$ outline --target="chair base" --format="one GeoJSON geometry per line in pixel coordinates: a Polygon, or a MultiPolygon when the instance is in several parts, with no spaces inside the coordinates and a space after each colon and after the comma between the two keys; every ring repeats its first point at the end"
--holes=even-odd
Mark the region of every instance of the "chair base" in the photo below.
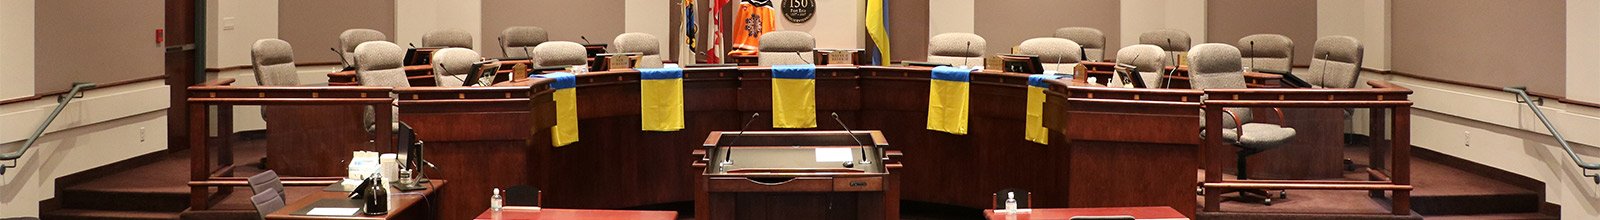
{"type": "Polygon", "coordinates": [[[1287,190],[1277,190],[1277,196],[1272,196],[1272,194],[1266,190],[1258,189],[1229,189],[1231,190],[1224,191],[1223,194],[1238,192],[1239,194],[1238,201],[1243,201],[1244,198],[1252,196],[1259,198],[1261,198],[1260,203],[1267,206],[1272,206],[1274,199],[1287,199],[1287,190]]]}

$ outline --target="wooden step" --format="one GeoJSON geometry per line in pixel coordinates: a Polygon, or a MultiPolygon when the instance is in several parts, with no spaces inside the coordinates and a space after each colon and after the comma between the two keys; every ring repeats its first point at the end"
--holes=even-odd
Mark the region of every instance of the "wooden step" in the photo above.
{"type": "Polygon", "coordinates": [[[49,212],[43,214],[43,219],[62,220],[173,220],[178,219],[179,214],[175,212],[149,212],[127,211],[94,210],[74,209],[62,209],[49,212]]]}

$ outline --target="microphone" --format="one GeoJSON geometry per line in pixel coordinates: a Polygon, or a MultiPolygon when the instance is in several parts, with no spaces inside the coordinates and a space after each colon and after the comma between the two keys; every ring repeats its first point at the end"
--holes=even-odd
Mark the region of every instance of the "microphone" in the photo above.
{"type": "Polygon", "coordinates": [[[417,48],[414,44],[415,43],[409,43],[407,44],[411,47],[410,48],[414,49],[417,48]]]}
{"type": "MultiPolygon", "coordinates": [[[[1178,64],[1176,60],[1177,57],[1176,52],[1170,51],[1166,51],[1169,55],[1169,60],[1172,60],[1173,69],[1169,71],[1164,75],[1170,76],[1175,74],[1176,70],[1177,70],[1178,64]]],[[[1168,77],[1164,85],[1168,88],[1170,88],[1172,78],[1168,77]]],[[[1166,39],[1168,49],[1169,48],[1173,47],[1172,40],[1169,38],[1166,39]]]]}
{"type": "Polygon", "coordinates": [[[1252,71],[1254,71],[1255,70],[1254,63],[1255,62],[1257,57],[1253,56],[1254,51],[1253,49],[1254,45],[1254,41],[1250,41],[1249,43],[1249,47],[1250,65],[1252,71]]]}
{"type": "Polygon", "coordinates": [[[805,62],[803,63],[814,65],[814,64],[809,61],[805,60],[803,55],[802,52],[799,51],[795,51],[794,54],[796,54],[800,61],[805,62]]]}
{"type": "Polygon", "coordinates": [[[745,122],[738,134],[738,135],[729,141],[728,145],[723,145],[724,150],[726,155],[723,162],[720,164],[724,166],[732,164],[731,160],[732,156],[732,151],[726,146],[731,146],[744,136],[744,134],[749,125],[759,116],[759,113],[753,113],[751,117],[745,122]]]}
{"type": "Polygon", "coordinates": [[[344,58],[344,54],[342,52],[335,48],[328,48],[332,51],[338,56],[339,56],[339,61],[343,66],[347,68],[352,67],[344,58]]]}
{"type": "MultiPolygon", "coordinates": [[[[970,69],[970,59],[963,58],[963,68],[967,68],[970,69]]],[[[972,53],[971,48],[971,41],[967,41],[969,42],[966,42],[966,47],[965,49],[968,54],[972,53]]]]}
{"type": "Polygon", "coordinates": [[[1086,49],[1080,46],[1080,62],[1083,62],[1088,61],[1086,51],[1086,49]]]}
{"type": "Polygon", "coordinates": [[[588,40],[587,40],[586,36],[580,36],[580,40],[581,39],[586,42],[585,43],[587,46],[587,44],[591,44],[592,43],[588,40]]]}
{"type": "Polygon", "coordinates": [[[441,70],[443,70],[445,75],[449,75],[463,82],[463,86],[468,86],[465,84],[466,80],[460,76],[455,74],[449,74],[451,73],[442,62],[437,65],[441,70]]]}
{"type": "MultiPolygon", "coordinates": [[[[859,164],[871,164],[871,162],[867,159],[866,155],[866,151],[867,145],[863,144],[847,126],[840,119],[836,111],[831,114],[835,120],[842,128],[846,130],[847,134],[861,147],[860,151],[862,160],[859,164]]],[[[854,165],[848,162],[844,164],[848,168],[854,165]]]]}
{"type": "Polygon", "coordinates": [[[503,36],[499,37],[497,37],[497,41],[499,44],[501,52],[504,57],[510,57],[506,50],[506,44],[504,41],[503,36]]]}

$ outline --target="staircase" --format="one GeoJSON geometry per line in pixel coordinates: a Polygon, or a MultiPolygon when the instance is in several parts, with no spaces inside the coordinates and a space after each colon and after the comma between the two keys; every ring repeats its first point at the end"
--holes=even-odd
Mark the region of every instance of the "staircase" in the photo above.
{"type": "MultiPolygon", "coordinates": [[[[79,174],[95,175],[77,183],[59,183],[68,185],[58,186],[55,200],[59,202],[60,208],[53,210],[41,210],[41,219],[127,220],[182,219],[257,219],[257,214],[248,201],[249,188],[238,188],[231,194],[220,198],[212,210],[185,213],[190,206],[190,189],[187,185],[189,178],[189,153],[186,151],[159,153],[151,156],[157,159],[128,163],[122,162],[79,174]],[[108,171],[100,170],[106,168],[119,170],[108,171]]],[[[264,155],[264,140],[247,140],[235,139],[234,143],[236,151],[236,161],[248,162],[257,161],[264,155]]],[[[235,170],[235,175],[248,175],[261,172],[249,164],[244,164],[235,170]]]]}

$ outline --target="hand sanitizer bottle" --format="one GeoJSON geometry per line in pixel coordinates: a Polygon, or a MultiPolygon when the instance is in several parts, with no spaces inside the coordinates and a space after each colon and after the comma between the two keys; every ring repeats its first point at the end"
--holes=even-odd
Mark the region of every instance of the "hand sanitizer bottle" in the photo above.
{"type": "Polygon", "coordinates": [[[1017,213],[1018,211],[1018,205],[1017,201],[1014,196],[1014,192],[1008,192],[1007,195],[1007,199],[1005,202],[1005,207],[1007,212],[1010,213],[1017,213]]]}
{"type": "Polygon", "coordinates": [[[502,210],[503,206],[503,198],[500,193],[500,189],[495,188],[492,190],[492,194],[490,204],[491,208],[494,212],[498,212],[502,210]]]}

